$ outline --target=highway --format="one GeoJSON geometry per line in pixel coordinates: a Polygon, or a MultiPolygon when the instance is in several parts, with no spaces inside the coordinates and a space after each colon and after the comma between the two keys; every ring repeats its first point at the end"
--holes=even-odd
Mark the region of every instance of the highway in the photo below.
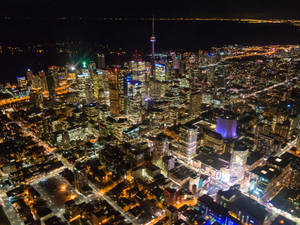
{"type": "Polygon", "coordinates": [[[292,142],[288,142],[286,146],[279,151],[276,155],[276,156],[280,156],[284,154],[284,153],[289,151],[290,149],[291,151],[291,148],[295,147],[297,143],[298,138],[295,138],[292,142]]]}

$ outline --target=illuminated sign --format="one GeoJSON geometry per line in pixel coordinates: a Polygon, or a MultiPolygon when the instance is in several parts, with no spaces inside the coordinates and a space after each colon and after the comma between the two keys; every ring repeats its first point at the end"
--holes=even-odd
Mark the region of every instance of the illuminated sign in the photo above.
{"type": "Polygon", "coordinates": [[[79,78],[84,77],[88,77],[88,73],[81,73],[83,74],[78,74],[77,77],[79,78]]]}

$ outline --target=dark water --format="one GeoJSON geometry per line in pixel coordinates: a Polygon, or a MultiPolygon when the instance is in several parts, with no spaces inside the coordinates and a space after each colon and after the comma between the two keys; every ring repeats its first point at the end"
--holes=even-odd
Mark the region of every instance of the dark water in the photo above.
{"type": "MultiPolygon", "coordinates": [[[[27,67],[43,68],[49,64],[63,64],[71,59],[67,56],[61,55],[60,56],[50,49],[55,49],[55,43],[60,42],[74,42],[72,48],[80,48],[80,54],[86,57],[92,57],[96,52],[101,50],[100,44],[105,44],[112,48],[120,48],[127,49],[132,56],[135,49],[145,53],[150,52],[150,43],[149,38],[151,34],[151,21],[103,21],[99,22],[93,21],[85,22],[75,21],[71,22],[31,21],[2,21],[0,24],[0,43],[26,45],[34,43],[41,43],[47,45],[50,50],[48,54],[42,57],[38,57],[29,55],[24,56],[0,56],[1,75],[1,79],[10,80],[16,76],[22,74],[27,67]],[[77,45],[78,42],[82,43],[77,45]]],[[[196,51],[200,49],[207,49],[213,46],[221,46],[234,44],[251,45],[290,44],[300,44],[300,33],[299,29],[288,24],[251,24],[232,22],[172,21],[160,21],[155,24],[155,31],[157,39],[156,46],[157,51],[170,50],[187,50],[196,51]]]]}

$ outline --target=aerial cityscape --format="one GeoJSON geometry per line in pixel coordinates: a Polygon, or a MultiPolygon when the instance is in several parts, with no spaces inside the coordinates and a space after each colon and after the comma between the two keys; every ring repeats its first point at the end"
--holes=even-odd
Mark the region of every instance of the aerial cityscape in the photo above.
{"type": "MultiPolygon", "coordinates": [[[[87,45],[84,41],[61,41],[54,44],[43,41],[27,44],[0,40],[0,58],[11,60],[22,60],[22,66],[0,65],[11,72],[22,70],[10,78],[2,70],[0,84],[0,123],[2,128],[0,134],[0,225],[217,225],[295,225],[300,223],[300,43],[275,43],[271,41],[267,44],[226,44],[186,50],[175,46],[172,50],[167,50],[158,42],[165,38],[158,27],[165,21],[206,21],[251,24],[284,24],[298,30],[300,20],[283,18],[269,19],[264,18],[182,17],[138,17],[147,32],[144,49],[129,50],[121,46],[110,47],[108,43],[87,45]],[[50,53],[55,60],[44,57],[50,53]]],[[[102,17],[103,21],[128,21],[128,17],[102,17]]],[[[5,16],[0,18],[0,26],[9,24],[13,17],[5,16]]],[[[55,20],[70,20],[67,16],[58,16],[55,20]]],[[[80,21],[89,20],[83,16],[80,21]]]]}

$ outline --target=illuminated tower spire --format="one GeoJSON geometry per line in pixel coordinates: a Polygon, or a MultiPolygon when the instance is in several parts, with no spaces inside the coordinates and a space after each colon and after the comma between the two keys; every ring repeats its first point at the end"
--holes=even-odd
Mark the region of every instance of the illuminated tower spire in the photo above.
{"type": "Polygon", "coordinates": [[[151,68],[151,74],[152,78],[154,78],[154,74],[155,58],[155,44],[156,38],[154,32],[154,17],[153,15],[152,22],[152,34],[150,38],[150,42],[152,43],[152,53],[151,68]]]}

